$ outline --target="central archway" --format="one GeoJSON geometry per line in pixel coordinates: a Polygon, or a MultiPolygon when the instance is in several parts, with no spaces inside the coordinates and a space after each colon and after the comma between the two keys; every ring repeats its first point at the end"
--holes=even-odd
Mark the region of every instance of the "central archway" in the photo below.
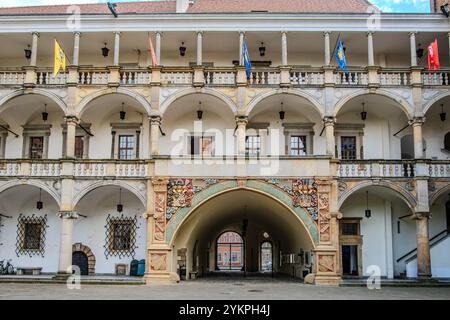
{"type": "Polygon", "coordinates": [[[218,249],[217,240],[224,234],[239,234],[242,238],[244,252],[243,253],[242,271],[246,273],[257,273],[261,272],[260,255],[262,234],[269,234],[273,247],[273,272],[278,273],[300,276],[307,266],[300,263],[296,265],[289,260],[288,256],[295,257],[304,252],[312,253],[315,248],[317,236],[313,220],[309,221],[306,215],[302,216],[279,198],[273,196],[267,192],[250,188],[236,188],[218,193],[206,199],[191,210],[183,217],[170,222],[168,228],[173,229],[172,223],[179,225],[175,230],[169,231],[169,240],[171,235],[171,246],[173,250],[172,272],[180,272],[178,266],[183,266],[187,275],[193,272],[200,276],[205,276],[215,272],[217,268],[218,249]]]}

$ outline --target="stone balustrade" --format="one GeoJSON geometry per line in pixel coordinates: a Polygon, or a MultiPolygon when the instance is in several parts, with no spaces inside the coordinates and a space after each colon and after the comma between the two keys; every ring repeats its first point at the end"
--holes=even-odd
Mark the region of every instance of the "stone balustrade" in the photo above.
{"type": "Polygon", "coordinates": [[[222,86],[235,85],[236,83],[236,74],[234,68],[225,68],[221,69],[209,69],[205,70],[205,84],[211,86],[222,86]]]}
{"type": "Polygon", "coordinates": [[[325,80],[325,76],[323,71],[319,69],[304,70],[300,69],[292,69],[290,72],[290,83],[294,86],[319,86],[324,84],[325,80]]]}
{"type": "Polygon", "coordinates": [[[120,71],[120,85],[150,85],[150,84],[152,80],[152,75],[151,71],[138,69],[136,70],[129,70],[125,69],[120,71]]]}
{"type": "Polygon", "coordinates": [[[422,74],[422,81],[423,85],[428,86],[448,86],[450,83],[450,70],[441,70],[439,71],[424,71],[422,74]]]}
{"type": "Polygon", "coordinates": [[[409,70],[394,70],[384,69],[379,72],[380,82],[381,86],[409,86],[411,83],[411,75],[409,70]]]}
{"type": "Polygon", "coordinates": [[[367,71],[363,70],[359,70],[355,71],[349,70],[349,72],[347,73],[343,71],[339,71],[335,73],[335,84],[339,86],[367,86],[369,83],[369,77],[367,71]]]}
{"type": "Polygon", "coordinates": [[[11,85],[23,85],[25,78],[26,74],[25,72],[20,70],[15,70],[9,71],[3,70],[5,71],[0,71],[0,85],[10,86],[11,85]]]}
{"type": "Polygon", "coordinates": [[[338,164],[336,175],[340,178],[369,178],[373,177],[394,178],[410,178],[415,176],[415,166],[413,162],[409,161],[391,161],[359,160],[355,160],[353,161],[342,161],[338,164]]]}

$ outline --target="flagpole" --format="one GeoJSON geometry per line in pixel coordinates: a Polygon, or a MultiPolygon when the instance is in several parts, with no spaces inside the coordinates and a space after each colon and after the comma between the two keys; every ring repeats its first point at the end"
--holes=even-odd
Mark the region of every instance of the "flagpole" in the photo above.
{"type": "Polygon", "coordinates": [[[336,51],[338,44],[341,34],[340,32],[336,41],[336,42],[333,52],[330,58],[329,64],[331,64],[331,61],[334,59],[336,51]]]}

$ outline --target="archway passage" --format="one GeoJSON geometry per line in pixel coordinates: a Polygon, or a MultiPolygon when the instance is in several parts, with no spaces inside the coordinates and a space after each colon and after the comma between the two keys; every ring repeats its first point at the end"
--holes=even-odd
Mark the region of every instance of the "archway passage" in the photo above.
{"type": "Polygon", "coordinates": [[[272,197],[262,193],[246,189],[241,189],[222,193],[206,201],[187,216],[175,233],[172,243],[173,250],[172,271],[184,274],[184,265],[188,279],[191,272],[200,277],[223,274],[224,270],[232,271],[235,276],[241,271],[241,276],[259,275],[268,270],[278,274],[299,277],[312,271],[311,259],[299,259],[306,256],[311,257],[314,249],[314,244],[311,236],[297,215],[272,197]],[[261,256],[266,254],[267,245],[260,245],[268,239],[271,243],[271,256],[266,263],[261,264],[261,256]],[[183,270],[178,270],[179,265],[183,266],[183,270]],[[265,235],[270,235],[269,240],[265,235]],[[238,251],[243,248],[243,252],[238,251]],[[177,253],[186,253],[182,255],[177,253]]]}
{"type": "Polygon", "coordinates": [[[273,270],[273,252],[272,243],[268,241],[266,241],[261,244],[261,249],[260,254],[261,264],[260,268],[261,272],[272,272],[273,270]]]}

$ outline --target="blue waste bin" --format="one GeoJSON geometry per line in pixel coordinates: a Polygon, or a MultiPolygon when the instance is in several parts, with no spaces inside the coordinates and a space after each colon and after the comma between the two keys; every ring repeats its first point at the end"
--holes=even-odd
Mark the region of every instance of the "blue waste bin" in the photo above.
{"type": "Polygon", "coordinates": [[[138,268],[139,264],[138,260],[132,260],[130,266],[130,276],[137,276],[138,274],[138,268]]]}
{"type": "Polygon", "coordinates": [[[138,266],[137,276],[144,276],[145,272],[145,259],[143,259],[139,261],[138,266]]]}

